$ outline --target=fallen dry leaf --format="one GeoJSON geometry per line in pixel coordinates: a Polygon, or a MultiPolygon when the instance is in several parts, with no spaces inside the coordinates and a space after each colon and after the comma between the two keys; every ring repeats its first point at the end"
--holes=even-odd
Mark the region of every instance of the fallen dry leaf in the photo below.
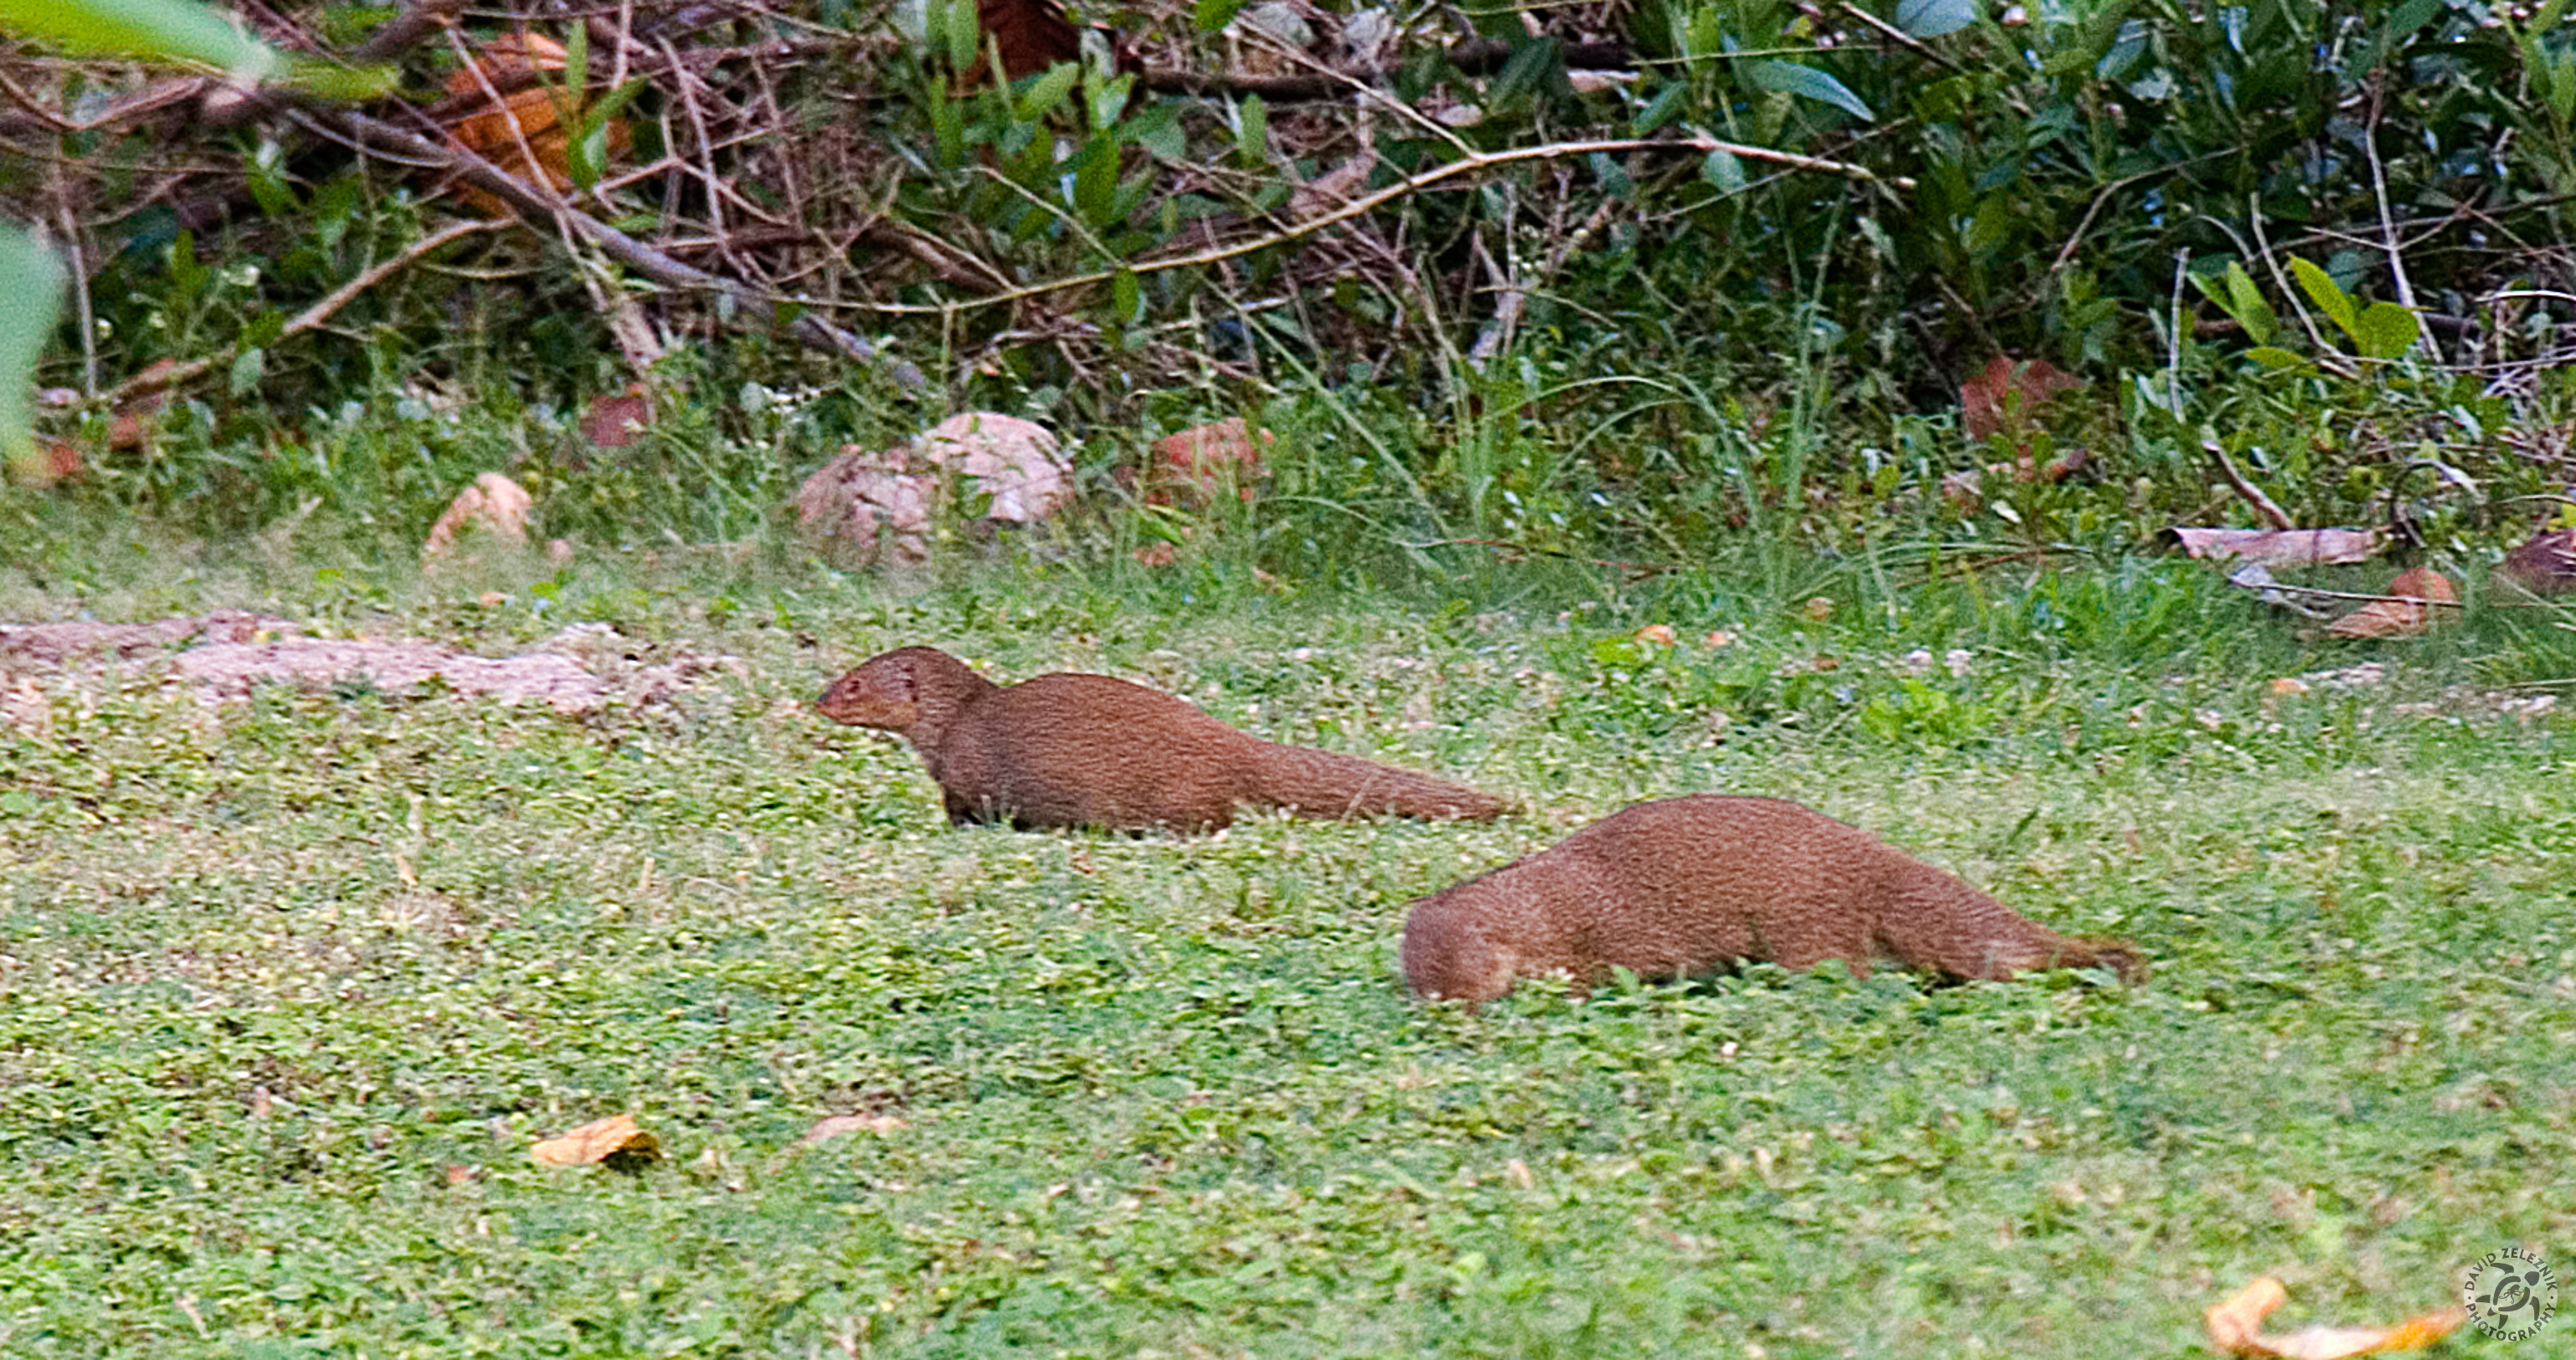
{"type": "Polygon", "coordinates": [[[2398,575],[2385,590],[2393,598],[2369,602],[2332,624],[2327,632],[2336,637],[2364,639],[2410,636],[2424,632],[2435,622],[2434,604],[2457,604],[2456,590],[2446,578],[2428,567],[2418,567],[2398,575]]]}
{"type": "Polygon", "coordinates": [[[1176,558],[1176,546],[1168,541],[1157,541],[1135,549],[1132,555],[1139,564],[1151,568],[1168,567],[1176,558]]]}
{"type": "Polygon", "coordinates": [[[1735,635],[1728,630],[1713,630],[1704,637],[1704,644],[1711,649],[1721,649],[1732,645],[1735,640],[1735,635]]]}
{"type": "Polygon", "coordinates": [[[588,442],[599,448],[622,448],[635,444],[653,420],[653,409],[646,389],[641,383],[630,383],[622,392],[601,394],[592,400],[579,423],[580,431],[588,442]]]}
{"type": "Polygon", "coordinates": [[[455,548],[459,535],[476,526],[501,542],[515,546],[525,545],[532,499],[527,491],[511,478],[499,473],[489,472],[478,475],[473,485],[460,492],[428,532],[422,550],[424,558],[436,558],[455,548]]]}
{"type": "Polygon", "coordinates": [[[1804,603],[1802,610],[1805,617],[1816,622],[1823,622],[1829,619],[1835,608],[1835,602],[1829,597],[1818,596],[1811,598],[1804,603]]]}
{"type": "Polygon", "coordinates": [[[1648,624],[1637,629],[1633,635],[1636,639],[1665,646],[1675,645],[1677,638],[1675,631],[1670,626],[1661,624],[1648,624]]]}
{"type": "Polygon", "coordinates": [[[2177,526],[2163,532],[2193,558],[2237,558],[2274,567],[2354,563],[2368,560],[2379,551],[2378,535],[2370,531],[2339,528],[2307,530],[2263,530],[2177,526]]]}
{"type": "Polygon", "coordinates": [[[1146,471],[1146,501],[1152,504],[1166,504],[1178,500],[1185,504],[1206,505],[1230,479],[1240,499],[1249,503],[1255,496],[1251,484],[1264,474],[1262,450],[1275,442],[1275,436],[1266,429],[1253,433],[1242,418],[1238,417],[1181,430],[1154,442],[1151,461],[1146,471]]]}
{"type": "MultiPolygon", "coordinates": [[[[523,181],[543,181],[558,191],[571,187],[568,125],[585,121],[584,93],[547,85],[536,73],[560,74],[568,69],[569,59],[562,45],[540,34],[507,33],[484,45],[474,62],[451,73],[445,86],[449,99],[431,114],[442,121],[453,144],[488,159],[523,181]]],[[[507,216],[509,209],[496,198],[472,186],[460,186],[459,195],[477,211],[493,217],[507,216]]],[[[606,125],[606,148],[611,159],[623,156],[632,142],[624,118],[611,118],[606,125]]]]}
{"type": "Polygon", "coordinates": [[[2262,1320],[2286,1301],[2286,1289],[2278,1279],[2266,1275],[2206,1311],[2205,1324],[2213,1349],[2224,1354],[2256,1360],[2332,1360],[2421,1348],[2453,1332],[2467,1317],[2458,1306],[2410,1318],[2388,1327],[2345,1328],[2314,1326],[2287,1335],[2267,1336],[2259,1331],[2262,1320]]]}
{"type": "Polygon", "coordinates": [[[1080,34],[1058,0],[977,0],[978,29],[986,42],[978,59],[959,80],[959,89],[969,89],[981,79],[993,48],[998,46],[1005,78],[1014,81],[1048,69],[1053,63],[1080,61],[1080,34]]]}
{"type": "Polygon", "coordinates": [[[2010,356],[1997,354],[1980,374],[1961,384],[1961,426],[1969,440],[1981,442],[1996,433],[2017,434],[2034,426],[2036,413],[2060,394],[2082,388],[2085,383],[2044,360],[2014,361],[2010,356]]]}
{"type": "Polygon", "coordinates": [[[817,1122],[798,1140],[801,1146],[816,1145],[842,1135],[855,1132],[892,1133],[909,1128],[907,1121],[892,1115],[868,1114],[846,1114],[827,1117],[817,1122]]]}
{"type": "Polygon", "coordinates": [[[2553,596],[2576,588],[2576,527],[2542,533],[2508,553],[2497,565],[2497,573],[2537,595],[2553,596]]]}
{"type": "Polygon", "coordinates": [[[567,1167],[597,1164],[611,1157],[622,1156],[636,1160],[652,1160],[660,1155],[661,1147],[656,1136],[640,1129],[632,1115],[622,1114],[584,1124],[556,1138],[540,1141],[530,1148],[532,1158],[542,1166],[567,1167]]]}
{"type": "Polygon", "coordinates": [[[38,490],[50,488],[64,480],[79,476],[84,470],[84,462],[77,448],[70,444],[58,441],[45,441],[37,444],[25,455],[12,455],[6,462],[7,481],[38,490]]]}

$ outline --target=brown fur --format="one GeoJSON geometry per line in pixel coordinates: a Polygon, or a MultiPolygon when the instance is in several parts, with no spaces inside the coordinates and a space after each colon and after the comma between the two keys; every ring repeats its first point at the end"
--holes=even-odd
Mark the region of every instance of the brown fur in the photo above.
{"type": "Polygon", "coordinates": [[[909,647],[881,654],[835,680],[815,707],[833,721],[899,732],[921,753],[954,821],[1007,821],[1015,825],[1194,830],[1223,828],[1243,804],[1331,818],[1389,814],[1482,821],[1503,812],[1503,801],[1470,789],[1357,758],[1260,741],[1160,692],[1102,675],[1054,673],[999,687],[935,648],[909,647]]]}
{"type": "Polygon", "coordinates": [[[1872,958],[1885,957],[1950,978],[2009,979],[2016,970],[2101,965],[2134,983],[2145,976],[2144,958],[2129,944],[2062,938],[1943,871],[1913,859],[1857,828],[1789,802],[1763,798],[1702,795],[1639,804],[1592,824],[1550,849],[1415,902],[1404,931],[1401,963],[1415,993],[1480,1002],[1503,996],[1520,976],[1564,972],[1584,986],[1623,966],[1643,977],[1675,977],[1754,959],[1802,971],[1825,959],[1844,959],[1856,975],[1867,976],[1872,958]]]}

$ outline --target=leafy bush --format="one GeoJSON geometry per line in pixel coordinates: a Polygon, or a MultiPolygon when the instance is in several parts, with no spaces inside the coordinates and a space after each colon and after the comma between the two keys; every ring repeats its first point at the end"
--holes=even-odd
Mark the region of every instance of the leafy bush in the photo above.
{"type": "MultiPolygon", "coordinates": [[[[2561,2],[2529,13],[2425,0],[1985,7],[1949,0],[1823,14],[1770,0],[1685,0],[1558,11],[1545,38],[1497,11],[1472,31],[1415,15],[1371,66],[1348,39],[1388,11],[1331,11],[1311,50],[1383,91],[1366,100],[1302,67],[1226,76],[1229,55],[1279,46],[1229,5],[1138,6],[1111,13],[1146,72],[1094,57],[1003,84],[966,79],[985,41],[967,4],[928,6],[919,43],[842,4],[756,8],[717,21],[667,0],[618,20],[566,27],[567,69],[527,76],[575,120],[563,175],[569,199],[665,260],[785,297],[881,358],[860,365],[770,336],[740,291],[653,272],[574,228],[466,234],[396,271],[372,274],[459,211],[438,180],[352,148],[351,123],[294,111],[194,133],[121,112],[69,129],[12,124],[0,199],[50,223],[76,202],[90,321],[58,345],[49,381],[94,361],[101,391],[155,363],[213,358],[145,452],[92,451],[110,493],[144,506],[263,520],[319,494],[335,507],[424,518],[450,469],[433,454],[416,484],[299,458],[319,422],[457,396],[538,422],[503,444],[533,445],[668,344],[688,353],[654,379],[708,422],[688,437],[806,459],[964,405],[1016,410],[1109,438],[1267,399],[1314,415],[1403,506],[1367,522],[1380,545],[1460,536],[1683,559],[1736,532],[1826,540],[1941,519],[1940,478],[1986,457],[1931,419],[1991,354],[2047,355],[2098,383],[2080,430],[2117,493],[2031,490],[1986,528],[2033,537],[2131,533],[2203,500],[2202,426],[2243,452],[2305,513],[2349,517],[2396,481],[2394,445],[2443,422],[2513,487],[2552,475],[2495,442],[2501,428],[2555,413],[2565,222],[2576,48],[2561,2]],[[2261,344],[2245,289],[2285,307],[2296,257],[2387,332],[2385,303],[2413,299],[2438,350],[2286,385],[2235,379],[2234,348],[2261,344]],[[732,393],[747,381],[774,392],[821,390],[783,446],[732,393]],[[2329,411],[2372,430],[2311,458],[2287,436],[2329,411]],[[1621,80],[1569,79],[1568,56],[1630,67],[1621,80]],[[330,320],[289,334],[290,320],[330,298],[330,320]]],[[[603,508],[761,470],[717,460],[639,468],[668,442],[558,469],[603,508]]],[[[66,115],[163,77],[9,56],[66,115]]],[[[401,51],[408,87],[479,79],[458,55],[493,54],[501,23],[401,51]]],[[[282,46],[355,52],[381,32],[289,7],[282,46]]],[[[739,531],[732,512],[683,529],[684,534],[739,531]]]]}

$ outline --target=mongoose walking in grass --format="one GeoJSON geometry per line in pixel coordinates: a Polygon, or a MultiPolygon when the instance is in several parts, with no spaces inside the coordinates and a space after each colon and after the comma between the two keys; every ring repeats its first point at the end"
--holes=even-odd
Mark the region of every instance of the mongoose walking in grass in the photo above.
{"type": "Polygon", "coordinates": [[[1505,803],[1481,792],[1358,758],[1265,742],[1228,726],[1171,696],[1108,676],[1057,672],[999,687],[936,648],[908,647],[880,654],[835,680],[815,706],[836,722],[903,734],[923,756],[953,822],[998,821],[1015,825],[1194,830],[1225,828],[1239,806],[1274,807],[1308,815],[1339,818],[1384,814],[1482,820],[1500,815],[1505,803]]]}
{"type": "Polygon", "coordinates": [[[1864,977],[1875,957],[1955,978],[2009,979],[2016,970],[2102,965],[2134,983],[2145,976],[2145,960],[2127,943],[2062,938],[1950,875],[1909,857],[1862,830],[1793,803],[1768,798],[1701,795],[1638,804],[1580,830],[1555,847],[1415,902],[1404,929],[1401,965],[1416,994],[1481,1002],[1507,994],[1518,977],[1564,971],[1581,987],[1622,966],[1645,978],[1708,972],[1744,960],[1774,962],[1796,971],[1835,957],[1864,977]]]}

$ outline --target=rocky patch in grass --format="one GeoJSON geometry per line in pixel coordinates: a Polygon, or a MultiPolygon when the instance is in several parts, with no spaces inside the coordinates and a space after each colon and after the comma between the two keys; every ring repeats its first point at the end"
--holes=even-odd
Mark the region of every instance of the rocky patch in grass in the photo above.
{"type": "Polygon", "coordinates": [[[263,681],[321,688],[360,684],[384,694],[408,693],[435,680],[453,694],[493,698],[504,703],[541,702],[562,713],[585,713],[614,704],[638,706],[666,701],[715,672],[748,678],[739,658],[682,651],[661,662],[648,661],[642,648],[604,623],[570,626],[530,651],[494,659],[423,641],[313,637],[276,617],[229,610],[127,625],[83,621],[0,626],[0,673],[8,676],[13,720],[42,697],[43,682],[53,679],[95,680],[113,663],[154,662],[167,653],[170,676],[210,701],[243,700],[263,681]]]}

